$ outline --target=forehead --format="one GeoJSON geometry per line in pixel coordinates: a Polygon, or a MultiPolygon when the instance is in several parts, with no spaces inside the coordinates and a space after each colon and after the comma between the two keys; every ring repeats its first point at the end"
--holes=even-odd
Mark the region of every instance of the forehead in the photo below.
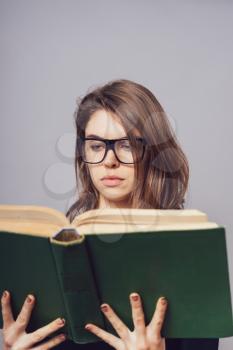
{"type": "MultiPolygon", "coordinates": [[[[103,138],[110,139],[121,138],[127,136],[124,128],[119,119],[116,115],[114,115],[108,111],[102,110],[98,110],[90,116],[90,118],[86,126],[85,132],[85,136],[93,135],[94,134],[99,136],[103,138]]],[[[140,136],[138,131],[134,131],[136,135],[140,136]]]]}
{"type": "Polygon", "coordinates": [[[91,115],[86,127],[85,134],[87,136],[91,134],[94,134],[104,138],[120,138],[126,136],[126,133],[123,127],[118,119],[114,114],[114,117],[111,113],[104,110],[99,110],[97,111],[91,115]]]}

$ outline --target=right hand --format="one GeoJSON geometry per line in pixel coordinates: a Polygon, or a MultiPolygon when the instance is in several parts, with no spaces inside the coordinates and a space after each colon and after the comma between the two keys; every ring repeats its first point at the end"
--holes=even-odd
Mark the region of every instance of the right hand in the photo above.
{"type": "Polygon", "coordinates": [[[11,309],[10,298],[10,292],[5,291],[1,299],[2,310],[3,326],[3,340],[4,350],[45,350],[50,349],[64,341],[66,339],[64,334],[60,334],[49,340],[36,346],[36,343],[40,342],[52,333],[56,331],[64,326],[65,322],[58,322],[63,320],[58,318],[47,325],[31,333],[26,333],[25,330],[29,322],[29,321],[35,301],[35,297],[30,294],[26,299],[18,316],[15,322],[11,309]]]}

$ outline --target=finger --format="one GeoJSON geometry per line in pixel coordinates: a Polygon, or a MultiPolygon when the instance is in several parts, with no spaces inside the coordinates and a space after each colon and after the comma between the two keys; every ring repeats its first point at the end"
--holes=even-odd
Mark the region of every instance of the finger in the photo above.
{"type": "Polygon", "coordinates": [[[115,336],[96,326],[92,324],[87,324],[85,327],[85,329],[91,332],[114,348],[117,349],[119,349],[121,344],[121,340],[115,336]]]}
{"type": "Polygon", "coordinates": [[[141,299],[138,293],[131,293],[130,295],[130,299],[132,311],[132,315],[133,321],[135,328],[136,331],[139,336],[144,336],[146,332],[146,330],[144,314],[142,307],[141,299]]]}
{"type": "Polygon", "coordinates": [[[61,334],[57,336],[46,342],[45,342],[42,344],[38,346],[32,348],[31,350],[45,350],[50,349],[66,340],[66,336],[65,334],[61,334]]]}
{"type": "Polygon", "coordinates": [[[21,310],[17,317],[16,322],[16,327],[21,330],[25,330],[29,322],[31,316],[32,310],[34,306],[35,298],[33,295],[29,294],[25,300],[21,310]]]}
{"type": "Polygon", "coordinates": [[[58,318],[47,325],[43,327],[42,327],[37,330],[33,332],[28,334],[27,342],[27,346],[29,347],[41,341],[47,337],[47,336],[61,328],[65,325],[65,320],[62,318],[58,318]]]}
{"type": "Polygon", "coordinates": [[[10,294],[8,291],[4,291],[1,300],[2,315],[3,321],[3,328],[7,328],[14,322],[14,318],[12,313],[10,301],[10,294]]]}
{"type": "Polygon", "coordinates": [[[158,338],[161,337],[161,331],[164,320],[167,307],[167,302],[166,298],[162,297],[161,296],[157,302],[155,311],[152,318],[150,323],[148,326],[155,334],[158,338]]]}
{"type": "Polygon", "coordinates": [[[112,308],[107,304],[102,304],[101,307],[101,309],[113,327],[114,328],[121,339],[126,340],[128,336],[130,331],[127,327],[122,321],[116,314],[112,308]]]}

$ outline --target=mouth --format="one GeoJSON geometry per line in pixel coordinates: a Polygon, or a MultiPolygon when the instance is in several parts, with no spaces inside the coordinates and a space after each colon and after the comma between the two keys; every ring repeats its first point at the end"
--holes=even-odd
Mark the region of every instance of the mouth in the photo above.
{"type": "Polygon", "coordinates": [[[102,178],[101,179],[101,180],[108,179],[118,179],[122,180],[124,179],[118,176],[113,175],[111,176],[106,176],[102,178]]]}
{"type": "Polygon", "coordinates": [[[102,183],[106,186],[112,187],[120,185],[124,180],[124,179],[117,177],[105,177],[101,179],[102,183]]]}

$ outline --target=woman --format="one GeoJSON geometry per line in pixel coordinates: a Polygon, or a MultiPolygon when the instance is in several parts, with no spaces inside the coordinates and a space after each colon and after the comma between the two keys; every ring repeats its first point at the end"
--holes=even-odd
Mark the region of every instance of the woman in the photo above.
{"type": "MultiPolygon", "coordinates": [[[[187,160],[173,133],[163,109],[153,94],[144,86],[128,80],[115,80],[90,92],[79,101],[75,116],[77,135],[75,165],[77,185],[81,180],[82,190],[78,199],[66,213],[71,222],[76,215],[91,209],[110,207],[131,208],[184,209],[184,198],[188,184],[189,169],[187,160]]],[[[149,324],[145,326],[144,317],[140,296],[135,290],[130,296],[134,329],[130,331],[117,315],[117,310],[113,310],[110,305],[102,304],[101,309],[118,334],[118,338],[92,324],[86,325],[86,329],[99,337],[102,341],[96,344],[78,345],[70,341],[57,337],[43,343],[44,349],[49,349],[56,346],[56,349],[86,349],[101,350],[114,348],[118,350],[135,350],[139,349],[152,350],[218,350],[218,339],[163,339],[160,333],[168,305],[168,301],[163,297],[157,300],[154,314],[149,324]]],[[[30,334],[24,332],[34,305],[35,298],[31,295],[32,303],[25,302],[16,322],[11,313],[9,292],[6,297],[2,299],[2,306],[4,325],[4,338],[5,350],[12,349],[43,349],[38,342],[44,339],[58,329],[62,329],[63,324],[58,325],[56,321],[30,334]]]]}

